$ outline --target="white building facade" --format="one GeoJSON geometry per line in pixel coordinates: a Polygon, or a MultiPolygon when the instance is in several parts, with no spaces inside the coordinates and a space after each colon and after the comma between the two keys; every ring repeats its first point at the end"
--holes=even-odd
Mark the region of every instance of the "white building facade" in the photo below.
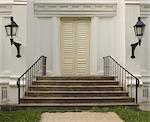
{"type": "Polygon", "coordinates": [[[140,95],[140,102],[144,101],[148,101],[150,97],[150,91],[148,87],[150,83],[150,0],[0,0],[0,103],[17,103],[17,89],[16,82],[18,77],[22,74],[42,55],[47,56],[47,74],[59,76],[68,74],[71,75],[103,75],[103,57],[108,55],[113,57],[115,59],[124,67],[142,81],[142,89],[140,95]],[[21,58],[16,58],[16,48],[10,44],[9,38],[6,35],[4,26],[10,22],[10,17],[13,16],[15,21],[19,26],[19,30],[15,41],[21,44],[21,58]],[[141,46],[138,46],[135,50],[135,58],[131,59],[131,44],[135,43],[138,41],[135,36],[133,27],[136,23],[139,16],[146,26],[144,36],[143,35],[141,46]],[[84,45],[84,49],[82,49],[77,45],[84,45]],[[72,52],[68,54],[67,50],[72,50],[72,52]],[[142,96],[145,92],[149,94],[145,96],[142,96]],[[82,60],[77,58],[83,56],[82,60]],[[69,44],[69,48],[65,46],[69,44]],[[70,42],[67,40],[73,40],[70,42]],[[66,48],[66,51],[62,50],[66,48]]]}

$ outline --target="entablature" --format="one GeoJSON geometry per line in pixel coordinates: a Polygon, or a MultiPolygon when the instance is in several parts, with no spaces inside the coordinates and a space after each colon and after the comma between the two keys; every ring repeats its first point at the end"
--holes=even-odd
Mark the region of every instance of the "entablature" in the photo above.
{"type": "Polygon", "coordinates": [[[39,1],[34,3],[34,9],[35,15],[40,16],[50,16],[57,15],[55,16],[68,15],[90,15],[105,16],[115,16],[117,9],[117,3],[115,2],[103,2],[105,3],[93,1],[89,2],[83,2],[79,3],[78,1],[76,2],[60,2],[62,3],[54,2],[39,2],[39,1]]]}

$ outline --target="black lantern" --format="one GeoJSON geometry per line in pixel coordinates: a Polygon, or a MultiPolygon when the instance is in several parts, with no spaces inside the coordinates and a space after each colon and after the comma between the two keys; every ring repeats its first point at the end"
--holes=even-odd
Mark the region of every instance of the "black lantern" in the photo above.
{"type": "Polygon", "coordinates": [[[131,58],[135,58],[134,53],[134,51],[138,44],[140,47],[141,43],[141,40],[144,34],[145,26],[146,25],[142,22],[140,17],[138,17],[138,22],[134,25],[134,29],[135,35],[138,39],[138,42],[134,44],[131,44],[132,50],[132,54],[131,58]]]}
{"type": "Polygon", "coordinates": [[[139,39],[139,45],[141,45],[141,40],[143,36],[145,28],[145,24],[142,22],[140,17],[138,17],[138,23],[137,21],[136,25],[134,25],[135,36],[139,39]]]}
{"type": "Polygon", "coordinates": [[[13,41],[15,36],[17,35],[18,27],[18,25],[13,21],[13,17],[10,18],[11,22],[9,25],[5,25],[6,35],[10,37],[11,45],[14,44],[17,50],[17,55],[15,56],[19,58],[20,56],[21,58],[20,52],[20,48],[21,44],[17,43],[18,42],[13,41]]]}

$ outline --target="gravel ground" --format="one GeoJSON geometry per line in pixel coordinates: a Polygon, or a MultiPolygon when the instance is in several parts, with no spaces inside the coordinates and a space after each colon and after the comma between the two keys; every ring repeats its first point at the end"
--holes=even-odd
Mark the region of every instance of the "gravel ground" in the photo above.
{"type": "Polygon", "coordinates": [[[121,120],[120,118],[116,113],[112,112],[103,113],[97,112],[67,112],[65,113],[43,113],[41,116],[41,121],[39,122],[123,122],[122,118],[121,120]]]}

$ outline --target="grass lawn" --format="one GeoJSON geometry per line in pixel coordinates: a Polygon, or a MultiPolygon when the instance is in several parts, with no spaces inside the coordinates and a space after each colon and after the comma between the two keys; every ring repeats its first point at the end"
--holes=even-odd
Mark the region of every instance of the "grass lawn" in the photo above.
{"type": "MultiPolygon", "coordinates": [[[[34,109],[36,108],[29,108],[25,110],[14,111],[10,112],[0,112],[0,122],[38,122],[40,119],[41,113],[46,112],[58,112],[54,110],[54,111],[49,110],[45,108],[41,109],[41,108],[34,109]]],[[[95,107],[90,110],[90,112],[113,112],[117,113],[120,117],[121,118],[127,122],[150,122],[150,112],[146,112],[137,110],[131,109],[127,107],[122,107],[108,108],[110,107],[99,108],[95,107]]],[[[75,112],[81,112],[78,110],[71,110],[75,112]]],[[[65,111],[58,111],[61,112],[67,112],[65,111]]]]}
{"type": "Polygon", "coordinates": [[[45,111],[40,109],[35,109],[29,108],[25,110],[12,111],[10,112],[0,112],[0,122],[38,122],[40,119],[41,113],[45,111]]]}
{"type": "Polygon", "coordinates": [[[128,107],[118,107],[112,108],[107,107],[103,108],[94,108],[90,111],[97,112],[113,112],[117,113],[120,117],[121,118],[126,122],[150,122],[150,111],[144,111],[132,109],[128,107]]]}

